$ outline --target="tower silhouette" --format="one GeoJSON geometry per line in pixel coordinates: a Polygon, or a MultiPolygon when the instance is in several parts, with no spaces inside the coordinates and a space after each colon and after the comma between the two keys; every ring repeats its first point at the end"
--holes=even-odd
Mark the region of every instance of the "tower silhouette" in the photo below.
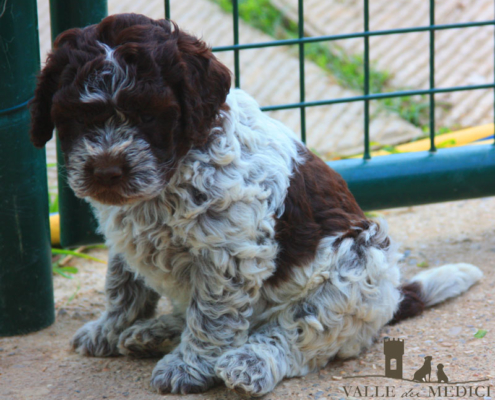
{"type": "Polygon", "coordinates": [[[404,353],[404,341],[400,339],[394,339],[384,338],[385,369],[385,376],[387,377],[401,379],[403,378],[403,362],[402,357],[404,353]],[[391,362],[395,359],[395,364],[391,362]]]}

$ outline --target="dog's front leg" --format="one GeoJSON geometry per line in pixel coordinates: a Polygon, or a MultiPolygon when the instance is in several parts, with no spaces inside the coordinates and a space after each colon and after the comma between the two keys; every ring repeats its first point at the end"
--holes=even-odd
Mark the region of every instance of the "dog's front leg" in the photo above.
{"type": "Polygon", "coordinates": [[[146,286],[140,279],[136,279],[135,274],[129,271],[124,256],[117,254],[110,257],[106,278],[105,291],[107,303],[105,311],[99,319],[88,323],[78,330],[71,342],[72,348],[82,355],[105,357],[119,354],[117,346],[121,332],[139,319],[149,318],[153,316],[159,296],[156,292],[146,286]]]}
{"type": "MultiPolygon", "coordinates": [[[[215,362],[225,351],[242,346],[247,340],[249,324],[248,319],[252,311],[251,307],[253,294],[257,292],[253,287],[247,291],[249,285],[239,277],[223,272],[215,266],[204,265],[199,268],[192,280],[193,286],[191,300],[186,313],[186,327],[182,334],[181,342],[175,350],[160,360],[153,372],[151,383],[152,387],[160,393],[180,393],[184,394],[204,392],[221,380],[215,375],[215,362]]],[[[236,264],[236,260],[229,259],[229,268],[236,264]]]]}

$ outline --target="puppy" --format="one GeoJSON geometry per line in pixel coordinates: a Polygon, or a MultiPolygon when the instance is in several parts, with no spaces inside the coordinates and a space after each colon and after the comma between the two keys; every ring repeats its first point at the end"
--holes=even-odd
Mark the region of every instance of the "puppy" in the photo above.
{"type": "Polygon", "coordinates": [[[423,366],[417,371],[415,372],[413,380],[417,382],[430,382],[431,380],[431,363],[432,357],[430,356],[426,356],[425,359],[423,366]],[[428,374],[428,380],[425,379],[428,374]]]}
{"type": "Polygon", "coordinates": [[[201,393],[221,381],[237,392],[259,397],[271,391],[285,377],[301,376],[322,367],[334,357],[346,358],[358,355],[396,314],[394,322],[419,313],[424,308],[461,293],[481,277],[481,271],[470,265],[452,265],[425,272],[400,289],[396,252],[383,225],[366,218],[341,177],[307,149],[289,129],[261,112],[257,103],[242,90],[230,90],[231,74],[202,41],[180,30],[174,23],[133,14],[106,17],[100,24],[81,29],[72,29],[60,35],[39,78],[31,108],[32,122],[31,141],[40,148],[50,139],[56,125],[66,163],[69,183],[76,195],[87,200],[93,207],[111,254],[106,282],[107,309],[100,318],[81,327],[71,344],[78,353],[90,356],[127,355],[137,357],[164,355],[152,373],[151,386],[160,393],[201,393]],[[173,314],[154,317],[158,297],[167,295],[174,307],[173,314]]]}

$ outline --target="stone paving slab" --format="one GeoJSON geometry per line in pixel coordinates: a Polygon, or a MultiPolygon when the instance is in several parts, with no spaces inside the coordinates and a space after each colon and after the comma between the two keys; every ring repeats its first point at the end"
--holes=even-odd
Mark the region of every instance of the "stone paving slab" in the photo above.
{"type": "MultiPolygon", "coordinates": [[[[297,48],[293,46],[250,50],[241,52],[241,86],[257,99],[261,106],[299,102],[299,65],[297,48]]],[[[308,146],[323,155],[350,154],[362,151],[364,125],[363,106],[357,102],[337,105],[311,108],[307,108],[307,126],[308,146]]],[[[172,0],[171,5],[172,18],[184,29],[196,35],[200,36],[212,46],[232,45],[233,24],[231,15],[225,13],[215,4],[208,0],[172,0]]],[[[390,144],[394,144],[412,139],[421,135],[420,130],[394,115],[372,109],[373,114],[377,114],[370,125],[371,141],[390,144]]],[[[349,97],[359,95],[357,92],[341,87],[332,76],[326,73],[309,60],[306,64],[306,91],[308,99],[349,97]]],[[[143,13],[153,18],[162,18],[164,14],[163,0],[151,0],[144,2],[129,0],[118,1],[109,0],[109,13],[132,12],[143,13]]],[[[43,61],[50,47],[49,14],[48,0],[38,0],[40,19],[41,52],[43,61]]],[[[240,42],[245,43],[270,41],[274,39],[240,21],[240,42]]],[[[295,110],[272,112],[273,116],[281,120],[296,132],[300,132],[299,109],[295,110]]],[[[220,59],[233,70],[233,59],[232,52],[217,54],[220,59]]],[[[49,162],[54,162],[54,145],[51,141],[47,148],[49,162]]],[[[53,171],[49,180],[53,181],[53,171]]]]}

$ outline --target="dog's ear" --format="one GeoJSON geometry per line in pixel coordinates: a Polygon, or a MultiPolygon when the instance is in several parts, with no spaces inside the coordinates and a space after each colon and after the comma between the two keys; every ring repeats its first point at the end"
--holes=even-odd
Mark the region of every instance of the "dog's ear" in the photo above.
{"type": "Polygon", "coordinates": [[[61,76],[65,68],[70,62],[68,49],[75,46],[75,40],[81,30],[79,29],[72,29],[60,35],[55,42],[54,49],[48,57],[46,65],[39,75],[33,99],[30,101],[31,123],[30,137],[31,141],[36,147],[41,148],[50,140],[53,134],[54,127],[54,123],[51,116],[52,101],[53,97],[58,90],[61,76]]]}
{"type": "Polygon", "coordinates": [[[204,42],[182,31],[174,23],[172,32],[168,21],[160,21],[165,31],[171,32],[168,40],[162,45],[160,61],[165,80],[171,82],[178,80],[178,75],[181,75],[181,81],[180,88],[177,92],[181,105],[181,119],[183,130],[187,138],[192,145],[200,146],[206,142],[209,131],[221,107],[225,103],[231,84],[231,74],[228,68],[215,58],[211,50],[204,42]]]}

